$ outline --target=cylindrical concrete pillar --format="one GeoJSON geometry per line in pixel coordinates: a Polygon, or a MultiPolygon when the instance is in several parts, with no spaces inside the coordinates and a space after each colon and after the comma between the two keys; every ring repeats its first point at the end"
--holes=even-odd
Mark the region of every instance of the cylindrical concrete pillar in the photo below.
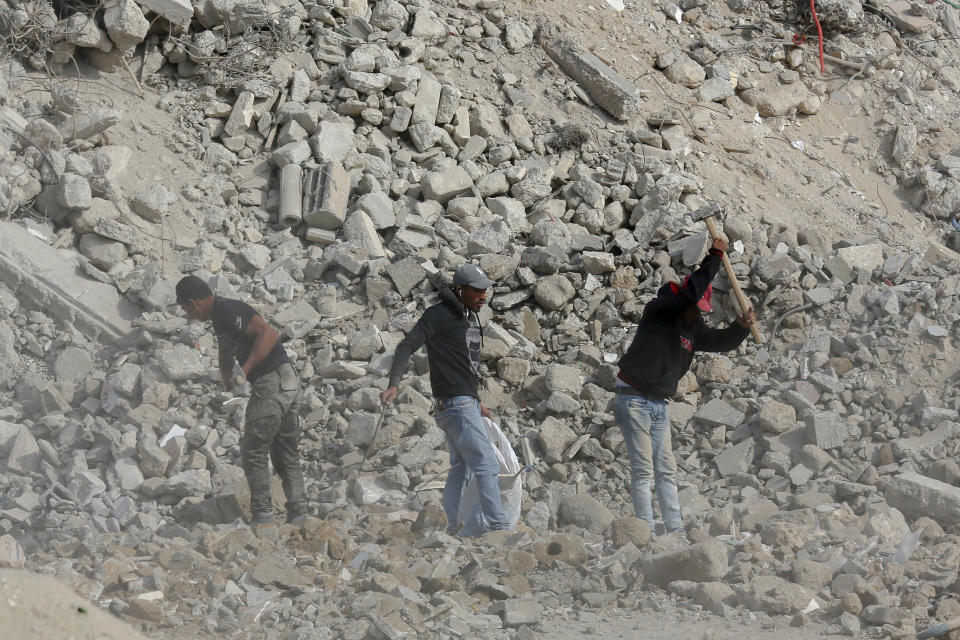
{"type": "Polygon", "coordinates": [[[301,168],[299,164],[290,163],[280,169],[280,196],[278,222],[283,227],[292,227],[302,222],[302,211],[301,168]]]}

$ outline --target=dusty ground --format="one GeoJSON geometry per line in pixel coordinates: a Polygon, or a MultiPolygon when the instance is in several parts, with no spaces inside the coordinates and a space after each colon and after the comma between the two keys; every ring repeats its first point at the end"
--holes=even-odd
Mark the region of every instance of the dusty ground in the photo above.
{"type": "MultiPolygon", "coordinates": [[[[654,10],[652,23],[641,23],[629,6],[619,13],[602,0],[583,2],[567,0],[507,0],[506,13],[523,15],[532,22],[543,22],[545,16],[555,16],[565,34],[579,39],[593,52],[647,93],[645,112],[629,126],[645,128],[643,117],[668,112],[684,120],[689,134],[701,135],[699,172],[706,186],[702,196],[722,203],[727,210],[758,219],[764,217],[799,228],[817,227],[833,241],[858,234],[877,233],[889,244],[911,249],[938,235],[942,229],[919,216],[911,204],[914,194],[899,189],[894,175],[879,176],[874,167],[877,154],[888,152],[892,136],[882,119],[885,113],[896,112],[896,106],[888,104],[883,70],[874,78],[850,79],[830,68],[823,75],[815,65],[812,47],[808,52],[805,73],[820,81],[824,103],[817,115],[794,118],[766,118],[756,122],[753,108],[737,114],[721,104],[698,105],[689,90],[670,83],[652,66],[657,54],[671,48],[664,43],[664,31],[678,27],[654,10]]],[[[601,110],[573,102],[565,117],[596,125],[608,120],[601,110]]],[[[743,47],[729,50],[720,60],[734,68],[738,58],[750,58],[752,41],[744,40],[743,47]]],[[[937,147],[951,148],[960,142],[960,131],[945,126],[938,134],[937,147]]],[[[728,36],[743,19],[727,10],[722,24],[712,25],[717,34],[728,36]]],[[[549,64],[541,80],[548,84],[565,77],[549,64]]],[[[539,48],[532,48],[547,65],[548,59],[539,48]]]]}
{"type": "Polygon", "coordinates": [[[761,628],[759,624],[745,624],[739,621],[723,620],[712,617],[697,619],[692,613],[689,620],[678,621],[675,615],[660,613],[626,613],[619,611],[610,615],[596,616],[587,612],[588,621],[580,621],[576,614],[571,614],[570,619],[555,618],[544,622],[544,636],[557,640],[578,640],[582,638],[641,638],[648,640],[767,640],[773,637],[782,640],[838,639],[849,636],[826,634],[820,629],[803,629],[780,626],[774,629],[761,628]]]}
{"type": "Polygon", "coordinates": [[[0,569],[0,637],[11,640],[55,639],[68,640],[140,640],[146,638],[109,613],[101,610],[79,596],[58,580],[22,570],[0,569]]]}

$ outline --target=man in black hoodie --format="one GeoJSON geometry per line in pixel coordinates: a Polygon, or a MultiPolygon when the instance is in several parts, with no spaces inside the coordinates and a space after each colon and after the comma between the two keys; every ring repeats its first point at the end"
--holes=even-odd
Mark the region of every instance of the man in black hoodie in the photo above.
{"type": "Polygon", "coordinates": [[[689,370],[695,351],[721,352],[736,349],[749,334],[749,326],[756,320],[753,311],[743,315],[725,329],[713,329],[706,325],[700,314],[711,311],[712,281],[721,267],[721,258],[727,247],[726,241],[717,238],[700,266],[682,285],[670,283],[661,287],[656,298],[647,304],[634,338],[626,353],[620,360],[615,415],[625,439],[631,467],[631,491],[635,515],[646,521],[654,532],[654,524],[650,490],[651,479],[655,480],[658,501],[667,533],[683,532],[675,477],[676,465],[672,451],[670,424],[667,415],[667,400],[676,393],[679,380],[689,370]]]}
{"type": "Polygon", "coordinates": [[[486,300],[486,289],[494,284],[478,266],[469,263],[460,266],[454,274],[452,287],[440,291],[441,302],[429,308],[396,348],[386,391],[382,392],[381,399],[386,405],[397,397],[399,380],[412,354],[426,343],[431,385],[436,404],[436,422],[444,430],[450,451],[451,467],[441,500],[448,520],[448,533],[458,530],[457,516],[467,467],[477,478],[483,523],[487,530],[507,529],[509,524],[501,502],[498,474],[500,470],[499,462],[482,421],[490,412],[480,404],[478,391],[479,377],[478,373],[482,334],[478,313],[486,300]]]}

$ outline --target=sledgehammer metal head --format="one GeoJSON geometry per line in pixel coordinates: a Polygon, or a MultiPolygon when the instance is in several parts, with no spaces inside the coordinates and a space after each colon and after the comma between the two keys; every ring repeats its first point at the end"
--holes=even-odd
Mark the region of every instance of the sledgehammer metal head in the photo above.
{"type": "Polygon", "coordinates": [[[717,203],[711,203],[690,213],[693,221],[698,222],[710,218],[721,219],[723,216],[721,206],[717,203]]]}

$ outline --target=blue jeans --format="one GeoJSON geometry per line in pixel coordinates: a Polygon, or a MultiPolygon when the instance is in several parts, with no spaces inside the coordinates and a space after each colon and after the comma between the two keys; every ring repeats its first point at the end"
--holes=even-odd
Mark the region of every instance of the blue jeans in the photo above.
{"type": "Polygon", "coordinates": [[[683,531],[675,476],[676,464],[672,451],[670,423],[667,414],[667,403],[634,395],[618,394],[615,407],[615,418],[623,434],[630,462],[632,500],[636,517],[645,520],[651,528],[651,532],[655,532],[650,486],[654,479],[661,513],[667,532],[683,531]]]}
{"type": "Polygon", "coordinates": [[[456,531],[458,523],[458,515],[467,467],[476,475],[484,524],[488,530],[506,529],[510,526],[502,505],[498,475],[501,466],[482,422],[479,402],[470,396],[458,396],[448,400],[435,416],[437,424],[445,433],[450,452],[450,463],[452,467],[448,475],[441,502],[448,520],[448,532],[456,531]]]}

